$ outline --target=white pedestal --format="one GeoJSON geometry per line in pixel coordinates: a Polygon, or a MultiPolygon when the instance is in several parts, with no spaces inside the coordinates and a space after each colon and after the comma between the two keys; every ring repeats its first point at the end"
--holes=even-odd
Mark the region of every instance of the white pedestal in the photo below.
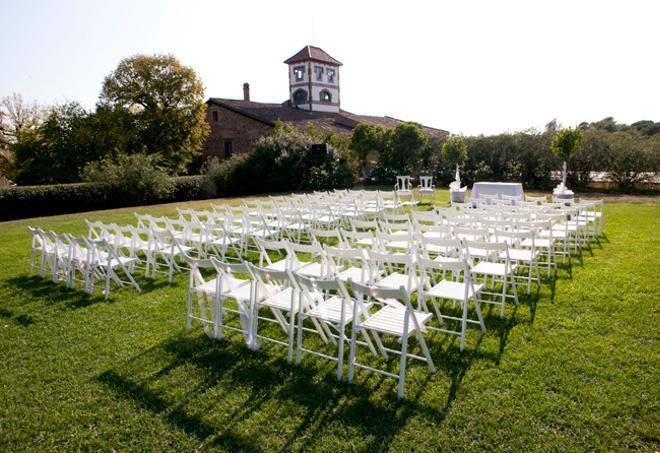
{"type": "Polygon", "coordinates": [[[554,192],[553,190],[553,200],[556,201],[560,202],[564,201],[566,205],[570,205],[573,203],[574,199],[574,195],[573,191],[567,189],[561,190],[556,190],[556,188],[554,192]]]}

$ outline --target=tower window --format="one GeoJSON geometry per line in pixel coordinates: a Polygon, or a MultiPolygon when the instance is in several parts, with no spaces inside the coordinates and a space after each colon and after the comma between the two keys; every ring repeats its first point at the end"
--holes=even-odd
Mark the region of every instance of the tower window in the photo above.
{"type": "Polygon", "coordinates": [[[298,81],[303,81],[304,79],[305,70],[304,66],[295,66],[294,69],[295,80],[298,81]]]}
{"type": "Polygon", "coordinates": [[[320,93],[320,100],[323,102],[329,103],[332,102],[332,94],[327,90],[322,90],[320,93]]]}
{"type": "Polygon", "coordinates": [[[218,121],[218,113],[217,111],[213,111],[212,113],[213,121],[216,122],[218,121]]]}
{"type": "Polygon", "coordinates": [[[293,94],[293,99],[294,103],[298,104],[307,102],[308,96],[308,92],[302,89],[297,89],[293,94]]]}
{"type": "Polygon", "coordinates": [[[330,83],[334,83],[335,79],[335,75],[336,73],[334,69],[332,69],[328,68],[327,71],[328,82],[330,83]]]}
{"type": "Polygon", "coordinates": [[[232,141],[225,141],[224,144],[224,148],[225,156],[226,158],[230,158],[233,154],[233,145],[232,141]]]}
{"type": "Polygon", "coordinates": [[[317,81],[322,81],[323,71],[324,73],[324,68],[320,66],[315,66],[314,69],[317,81]]]}

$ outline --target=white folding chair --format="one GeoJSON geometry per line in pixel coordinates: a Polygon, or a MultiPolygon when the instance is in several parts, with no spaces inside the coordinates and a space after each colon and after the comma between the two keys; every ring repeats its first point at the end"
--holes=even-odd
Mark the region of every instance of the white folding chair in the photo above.
{"type": "Polygon", "coordinates": [[[486,329],[480,307],[480,291],[484,285],[473,283],[469,266],[465,260],[460,260],[452,262],[430,260],[426,258],[419,258],[419,266],[422,283],[420,287],[418,299],[419,305],[425,312],[430,312],[426,302],[429,298],[440,325],[444,325],[446,320],[460,322],[460,331],[428,326],[428,329],[459,336],[460,340],[460,350],[464,351],[467,323],[478,324],[484,334],[486,329]],[[437,300],[449,300],[454,304],[459,301],[462,315],[459,317],[442,314],[438,305],[437,300]],[[468,305],[471,301],[477,315],[477,320],[468,318],[468,305]]]}
{"type": "Polygon", "coordinates": [[[291,268],[289,254],[286,242],[282,240],[274,241],[256,238],[255,240],[259,254],[258,266],[270,270],[283,271],[291,268]]]}
{"type": "MultiPolygon", "coordinates": [[[[293,274],[301,293],[301,299],[304,303],[299,304],[296,350],[296,365],[300,364],[303,352],[337,362],[337,379],[342,380],[343,368],[344,346],[346,342],[345,330],[347,325],[352,323],[353,317],[353,302],[342,282],[336,279],[319,280],[302,276],[298,274],[293,274]],[[325,343],[331,342],[337,349],[337,356],[332,356],[303,346],[303,330],[308,331],[322,332],[321,337],[325,343]],[[314,320],[315,329],[303,329],[305,319],[314,320]]],[[[364,344],[370,347],[372,353],[377,354],[368,335],[364,332],[364,344]]],[[[357,316],[363,316],[364,312],[358,312],[357,316]]]]}
{"type": "Polygon", "coordinates": [[[394,254],[368,250],[369,263],[371,271],[371,284],[381,288],[385,288],[396,289],[403,286],[409,294],[416,292],[419,286],[418,278],[415,266],[414,255],[410,254],[394,254]]]}
{"type": "Polygon", "coordinates": [[[260,339],[287,347],[288,353],[287,358],[288,362],[292,363],[295,335],[295,317],[299,310],[300,297],[298,288],[289,270],[279,271],[263,268],[248,264],[249,270],[255,285],[254,290],[253,305],[251,317],[252,321],[252,334],[254,341],[254,349],[258,348],[257,340],[260,339]],[[282,329],[288,340],[282,340],[261,334],[259,330],[259,320],[278,324],[282,329]],[[259,315],[261,308],[269,308],[275,318],[266,317],[259,315]]]}
{"type": "Polygon", "coordinates": [[[214,338],[219,338],[223,336],[223,330],[225,329],[242,333],[249,348],[253,350],[257,348],[256,340],[253,335],[252,325],[253,319],[253,310],[252,305],[255,283],[252,278],[252,274],[246,263],[227,263],[212,257],[210,261],[217,274],[215,292],[215,306],[213,320],[213,330],[214,338]],[[233,313],[238,316],[240,322],[238,326],[225,322],[225,313],[233,313]],[[241,278],[236,275],[244,274],[246,278],[241,278]],[[229,301],[235,301],[231,305],[229,301]]]}
{"type": "Polygon", "coordinates": [[[518,265],[511,261],[509,255],[509,246],[505,243],[464,241],[467,260],[472,262],[471,274],[477,278],[481,277],[486,285],[490,277],[490,289],[497,283],[501,283],[502,288],[500,293],[496,293],[482,290],[480,294],[492,296],[500,300],[493,300],[481,299],[482,302],[500,305],[501,309],[500,317],[504,318],[504,314],[506,298],[513,298],[517,306],[519,304],[517,292],[517,286],[515,275],[518,265]],[[509,293],[509,286],[511,290],[509,293]]]}
{"type": "Polygon", "coordinates": [[[327,274],[327,264],[322,247],[318,243],[306,244],[302,244],[286,241],[286,244],[289,260],[291,270],[305,276],[319,278],[327,274]]]}
{"type": "Polygon", "coordinates": [[[368,258],[364,249],[341,248],[324,246],[325,255],[327,262],[327,278],[335,278],[344,281],[351,279],[356,282],[365,284],[371,281],[371,270],[368,263],[368,258]]]}
{"type": "Polygon", "coordinates": [[[78,238],[83,240],[86,245],[88,253],[87,258],[87,268],[88,292],[93,295],[97,280],[102,283],[104,299],[108,299],[110,292],[110,284],[112,280],[121,287],[130,285],[140,293],[141,289],[130,272],[136,260],[134,257],[124,255],[121,249],[116,249],[109,243],[105,240],[91,240],[84,238],[78,238]]]}
{"type": "Polygon", "coordinates": [[[426,323],[432,318],[432,314],[413,310],[409,295],[404,286],[394,289],[386,289],[357,283],[349,280],[349,285],[356,296],[353,307],[353,318],[349,359],[348,382],[353,382],[355,368],[361,368],[398,380],[398,395],[399,399],[403,398],[406,366],[408,358],[424,361],[431,372],[435,372],[435,367],[424,338],[423,333],[426,329],[426,323]],[[357,334],[362,331],[372,332],[381,353],[387,361],[388,353],[400,355],[398,374],[381,369],[365,365],[356,361],[357,334]],[[360,307],[358,303],[364,300],[372,303],[379,308],[363,321],[359,315],[360,307]],[[400,350],[385,347],[380,339],[380,335],[386,335],[395,337],[401,345],[400,350]],[[408,346],[410,336],[415,336],[421,348],[423,356],[408,353],[408,346]]]}

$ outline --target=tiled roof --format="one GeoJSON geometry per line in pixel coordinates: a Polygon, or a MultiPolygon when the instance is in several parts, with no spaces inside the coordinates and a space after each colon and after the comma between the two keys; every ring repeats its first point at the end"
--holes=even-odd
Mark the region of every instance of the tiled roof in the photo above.
{"type": "MultiPolygon", "coordinates": [[[[382,117],[376,116],[360,115],[341,110],[340,112],[312,112],[292,106],[289,101],[279,104],[217,98],[210,98],[206,103],[213,103],[263,123],[273,126],[277,120],[290,123],[301,129],[312,123],[318,127],[334,129],[337,133],[348,134],[359,124],[380,125],[391,128],[405,121],[386,116],[382,117]]],[[[447,134],[445,130],[423,126],[424,131],[432,135],[447,134]]]]}
{"type": "Polygon", "coordinates": [[[291,64],[308,61],[310,60],[333,65],[340,66],[343,64],[332,57],[320,48],[308,45],[295,54],[295,55],[284,61],[285,64],[291,64]]]}

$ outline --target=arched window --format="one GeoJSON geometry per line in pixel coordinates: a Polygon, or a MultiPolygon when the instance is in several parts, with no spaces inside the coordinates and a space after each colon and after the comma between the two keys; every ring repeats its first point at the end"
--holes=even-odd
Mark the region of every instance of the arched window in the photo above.
{"type": "Polygon", "coordinates": [[[295,104],[303,103],[307,102],[308,96],[307,91],[306,91],[302,89],[297,89],[293,94],[293,99],[295,104]]]}
{"type": "Polygon", "coordinates": [[[321,102],[331,103],[332,101],[332,94],[327,90],[322,90],[320,93],[320,98],[321,102]]]}

